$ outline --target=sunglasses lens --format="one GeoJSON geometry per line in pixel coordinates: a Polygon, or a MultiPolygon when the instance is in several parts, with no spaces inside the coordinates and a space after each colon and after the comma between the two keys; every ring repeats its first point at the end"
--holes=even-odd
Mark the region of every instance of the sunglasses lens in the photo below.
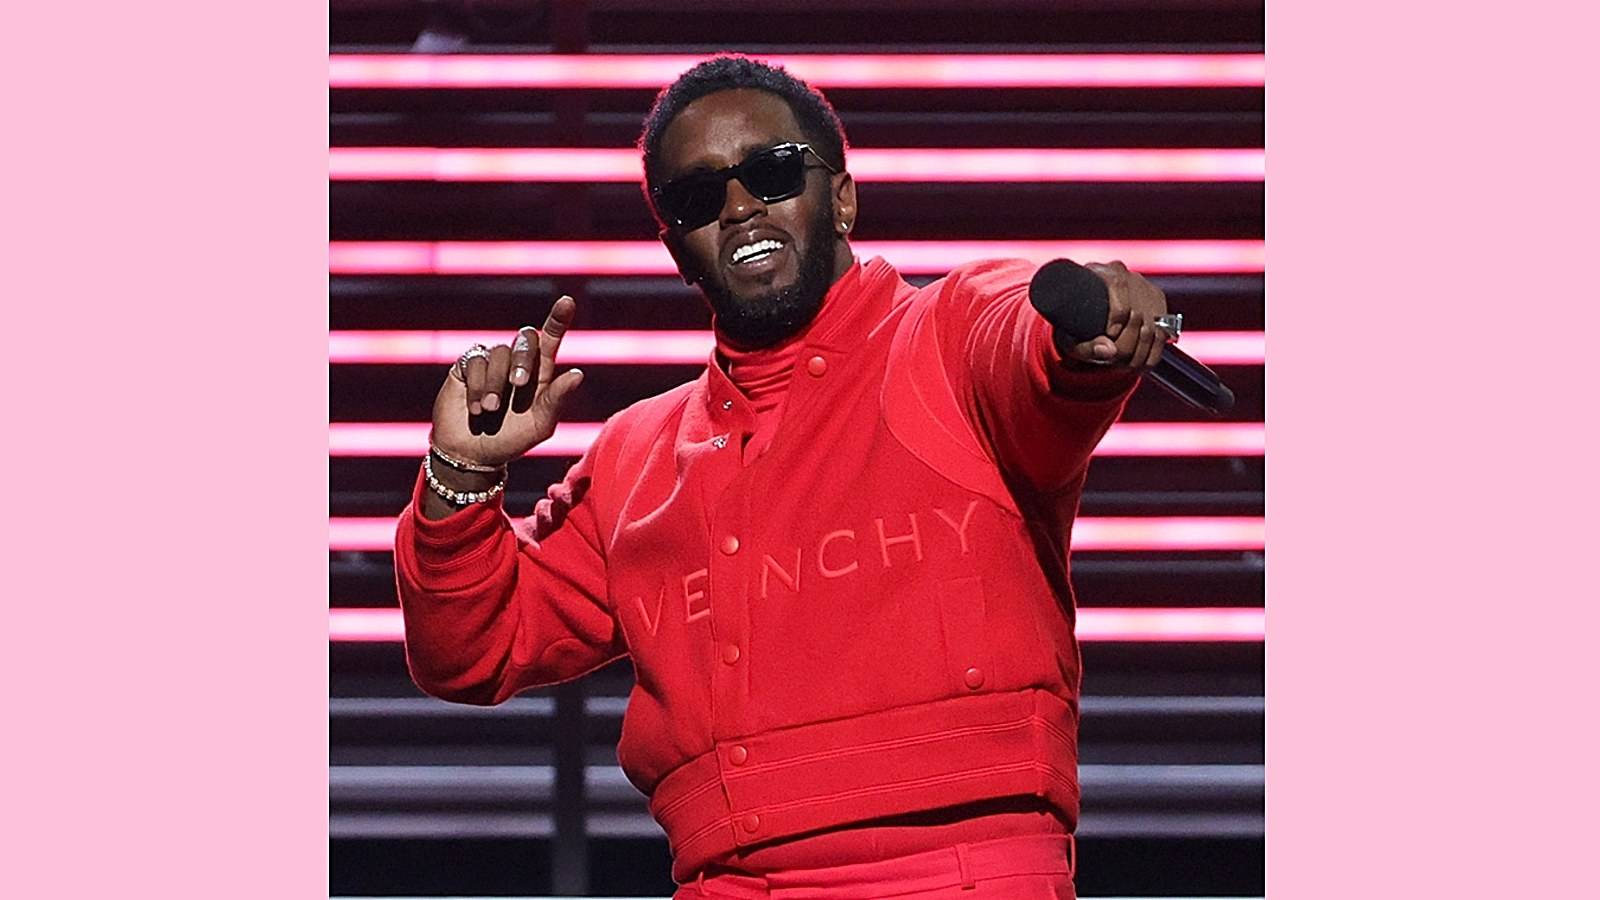
{"type": "Polygon", "coordinates": [[[706,173],[677,179],[663,186],[659,198],[663,214],[680,227],[692,229],[700,227],[714,220],[720,213],[725,197],[725,179],[713,173],[706,173]]]}
{"type": "Polygon", "coordinates": [[[740,180],[752,193],[764,202],[772,202],[792,197],[800,192],[804,185],[804,152],[794,148],[778,148],[755,155],[743,164],[740,180]]]}
{"type": "Polygon", "coordinates": [[[693,230],[712,222],[720,215],[726,199],[726,186],[729,176],[737,177],[748,191],[763,202],[774,202],[791,198],[802,192],[805,182],[804,151],[796,146],[782,146],[755,154],[731,170],[687,175],[663,185],[657,197],[662,214],[680,228],[693,230]]]}

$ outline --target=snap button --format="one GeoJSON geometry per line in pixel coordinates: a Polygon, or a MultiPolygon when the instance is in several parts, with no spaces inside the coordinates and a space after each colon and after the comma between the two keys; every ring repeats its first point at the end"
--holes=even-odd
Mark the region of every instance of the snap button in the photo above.
{"type": "Polygon", "coordinates": [[[748,758],[748,751],[743,745],[735,745],[729,752],[729,760],[732,765],[739,766],[744,764],[748,758]]]}
{"type": "Polygon", "coordinates": [[[966,670],[964,674],[964,680],[967,686],[972,689],[976,689],[982,686],[984,679],[984,675],[981,669],[975,667],[971,667],[966,670]]]}
{"type": "Polygon", "coordinates": [[[723,648],[722,655],[722,659],[725,664],[730,665],[737,663],[740,658],[741,654],[739,647],[735,644],[728,644],[723,648]]]}
{"type": "Polygon", "coordinates": [[[807,363],[807,369],[810,375],[821,378],[826,372],[827,368],[827,360],[823,357],[819,355],[810,358],[807,363]]]}
{"type": "Polygon", "coordinates": [[[741,827],[748,833],[753,833],[758,830],[760,823],[760,819],[755,813],[745,815],[741,820],[741,827]]]}
{"type": "Polygon", "coordinates": [[[728,535],[722,541],[720,547],[721,552],[730,556],[736,553],[740,547],[740,543],[737,537],[733,535],[728,535]]]}
{"type": "Polygon", "coordinates": [[[724,400],[722,404],[722,410],[731,410],[733,404],[733,400],[724,400]]]}

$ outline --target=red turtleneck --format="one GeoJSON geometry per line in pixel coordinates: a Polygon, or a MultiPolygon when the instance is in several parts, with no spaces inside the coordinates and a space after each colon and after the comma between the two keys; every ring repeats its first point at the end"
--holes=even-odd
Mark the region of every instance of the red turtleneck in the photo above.
{"type": "Polygon", "coordinates": [[[847,303],[839,302],[840,297],[853,297],[863,278],[863,268],[859,261],[852,261],[851,265],[831,287],[817,315],[797,334],[774,346],[754,349],[741,349],[728,342],[720,332],[716,332],[716,359],[729,378],[749,402],[756,417],[754,428],[745,441],[743,460],[747,464],[766,449],[781,420],[788,386],[801,350],[811,337],[828,333],[845,325],[850,313],[847,303]]]}

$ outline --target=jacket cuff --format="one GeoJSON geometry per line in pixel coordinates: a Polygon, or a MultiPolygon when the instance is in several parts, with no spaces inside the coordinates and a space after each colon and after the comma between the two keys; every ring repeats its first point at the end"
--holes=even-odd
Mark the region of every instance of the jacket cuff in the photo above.
{"type": "Polygon", "coordinates": [[[399,529],[399,540],[405,540],[410,535],[412,555],[421,570],[439,572],[460,568],[470,564],[493,547],[504,530],[503,492],[486,502],[468,505],[439,520],[428,519],[422,512],[423,499],[429,490],[424,475],[419,471],[411,502],[402,514],[403,523],[410,526],[399,529]]]}

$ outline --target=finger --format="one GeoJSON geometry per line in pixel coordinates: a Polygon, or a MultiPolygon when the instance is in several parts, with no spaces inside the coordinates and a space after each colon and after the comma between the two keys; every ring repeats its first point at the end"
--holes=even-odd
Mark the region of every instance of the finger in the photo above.
{"type": "Polygon", "coordinates": [[[1122,298],[1121,281],[1126,274],[1125,266],[1119,271],[1115,264],[1088,263],[1084,265],[1106,282],[1108,294],[1108,320],[1105,334],[1114,340],[1120,338],[1131,313],[1131,306],[1122,298]]]}
{"type": "Polygon", "coordinates": [[[473,415],[478,415],[483,411],[481,401],[484,393],[487,380],[486,375],[488,367],[487,358],[482,356],[474,356],[466,361],[466,378],[468,411],[473,415]]]}
{"type": "Polygon", "coordinates": [[[1131,312],[1125,326],[1116,340],[1116,349],[1115,360],[1120,364],[1128,365],[1132,363],[1138,348],[1142,331],[1145,324],[1142,313],[1131,312]]]}
{"type": "Polygon", "coordinates": [[[532,348],[537,345],[540,339],[538,330],[532,326],[523,326],[512,344],[510,383],[515,387],[527,385],[534,370],[534,354],[532,348]]]}
{"type": "Polygon", "coordinates": [[[491,412],[501,409],[502,401],[507,393],[512,351],[507,345],[499,344],[491,348],[487,367],[485,388],[481,403],[484,411],[491,412]]]}
{"type": "Polygon", "coordinates": [[[1113,341],[1104,336],[1098,336],[1090,340],[1079,343],[1070,348],[1068,355],[1081,361],[1099,363],[1109,362],[1115,358],[1116,352],[1116,347],[1113,341]]]}
{"type": "Polygon", "coordinates": [[[576,303],[570,296],[564,295],[557,299],[539,333],[539,363],[538,382],[542,390],[555,376],[556,359],[561,341],[570,326],[575,315],[576,303]]]}
{"type": "Polygon", "coordinates": [[[581,369],[571,369],[557,377],[545,388],[539,391],[533,402],[537,412],[546,419],[552,429],[562,416],[569,398],[582,382],[584,375],[581,369]]]}
{"type": "Polygon", "coordinates": [[[1158,342],[1158,331],[1150,321],[1144,321],[1139,329],[1139,340],[1130,362],[1134,368],[1143,369],[1148,368],[1153,362],[1152,355],[1158,342]]]}

